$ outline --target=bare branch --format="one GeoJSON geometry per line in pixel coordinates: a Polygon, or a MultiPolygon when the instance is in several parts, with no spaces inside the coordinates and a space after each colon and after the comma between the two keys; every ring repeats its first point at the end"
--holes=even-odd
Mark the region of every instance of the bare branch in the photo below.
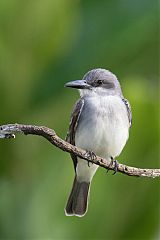
{"type": "MultiPolygon", "coordinates": [[[[93,160],[91,156],[90,156],[86,154],[86,151],[79,148],[70,144],[62,139],[56,135],[55,131],[47,127],[43,126],[26,125],[20,124],[6,124],[8,125],[4,125],[0,126],[0,138],[15,138],[15,134],[18,133],[23,133],[26,135],[30,134],[37,135],[41,136],[45,138],[52,144],[64,151],[71,153],[73,153],[79,157],[83,159],[98,165],[106,169],[113,170],[114,170],[114,165],[110,163],[112,162],[109,160],[105,159],[98,156],[95,156],[93,160]]],[[[144,177],[152,177],[150,178],[160,177],[160,169],[144,169],[133,167],[127,166],[122,164],[118,164],[118,172],[131,176],[144,177]]]]}

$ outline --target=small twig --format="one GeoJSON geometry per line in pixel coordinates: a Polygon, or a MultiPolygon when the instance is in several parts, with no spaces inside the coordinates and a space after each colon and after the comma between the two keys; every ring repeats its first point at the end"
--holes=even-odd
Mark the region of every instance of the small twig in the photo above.
{"type": "MultiPolygon", "coordinates": [[[[18,133],[24,133],[25,135],[30,134],[37,135],[41,136],[45,138],[51,143],[62,150],[71,153],[73,153],[79,157],[83,159],[96,164],[106,169],[113,170],[114,170],[114,166],[112,163],[112,166],[110,160],[105,159],[95,155],[94,159],[92,158],[88,155],[86,155],[86,151],[79,148],[70,144],[62,139],[56,135],[55,131],[47,127],[43,126],[26,125],[20,124],[6,124],[8,125],[4,125],[0,126],[0,138],[15,138],[15,134],[18,133]]],[[[118,172],[131,176],[135,176],[140,177],[138,176],[146,177],[150,177],[154,178],[156,177],[160,177],[160,169],[144,169],[133,167],[127,166],[122,164],[118,164],[118,172]]]]}

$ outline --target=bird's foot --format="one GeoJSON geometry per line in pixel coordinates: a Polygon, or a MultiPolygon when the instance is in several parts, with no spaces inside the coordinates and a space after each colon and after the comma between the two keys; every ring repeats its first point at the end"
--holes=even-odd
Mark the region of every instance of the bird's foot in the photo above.
{"type": "MultiPolygon", "coordinates": [[[[86,151],[85,156],[90,158],[91,160],[92,161],[96,159],[96,154],[92,151],[88,150],[90,151],[86,151]]],[[[88,167],[90,167],[90,163],[88,160],[88,167]]],[[[93,163],[92,162],[92,164],[93,164],[93,163]]]]}
{"type": "MultiPolygon", "coordinates": [[[[118,166],[119,164],[117,160],[112,157],[110,157],[111,159],[111,161],[109,165],[110,168],[113,164],[114,165],[114,169],[113,167],[114,172],[113,175],[115,175],[116,174],[118,170],[118,166]]],[[[108,169],[107,172],[108,174],[108,171],[111,169],[108,169]]]]}

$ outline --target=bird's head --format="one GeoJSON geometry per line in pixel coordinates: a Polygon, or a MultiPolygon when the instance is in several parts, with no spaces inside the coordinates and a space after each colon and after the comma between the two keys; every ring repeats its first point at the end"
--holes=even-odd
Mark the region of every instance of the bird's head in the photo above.
{"type": "Polygon", "coordinates": [[[90,71],[85,74],[82,80],[77,80],[69,82],[65,84],[65,87],[75,88],[79,90],[82,96],[86,95],[95,94],[101,95],[105,94],[112,95],[118,94],[116,95],[121,95],[121,88],[119,82],[117,78],[114,74],[109,71],[104,69],[98,68],[99,69],[94,69],[90,71]]]}

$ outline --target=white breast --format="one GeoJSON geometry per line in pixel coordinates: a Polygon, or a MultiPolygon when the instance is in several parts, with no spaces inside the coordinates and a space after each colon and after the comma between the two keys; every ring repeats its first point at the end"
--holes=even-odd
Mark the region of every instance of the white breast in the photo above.
{"type": "Polygon", "coordinates": [[[128,120],[127,111],[125,105],[119,96],[105,96],[99,97],[101,96],[95,97],[96,96],[85,98],[85,103],[80,117],[78,126],[75,137],[75,141],[76,145],[82,148],[87,150],[91,150],[98,155],[106,158],[110,157],[114,157],[118,156],[121,152],[128,138],[129,121],[128,120]]]}

